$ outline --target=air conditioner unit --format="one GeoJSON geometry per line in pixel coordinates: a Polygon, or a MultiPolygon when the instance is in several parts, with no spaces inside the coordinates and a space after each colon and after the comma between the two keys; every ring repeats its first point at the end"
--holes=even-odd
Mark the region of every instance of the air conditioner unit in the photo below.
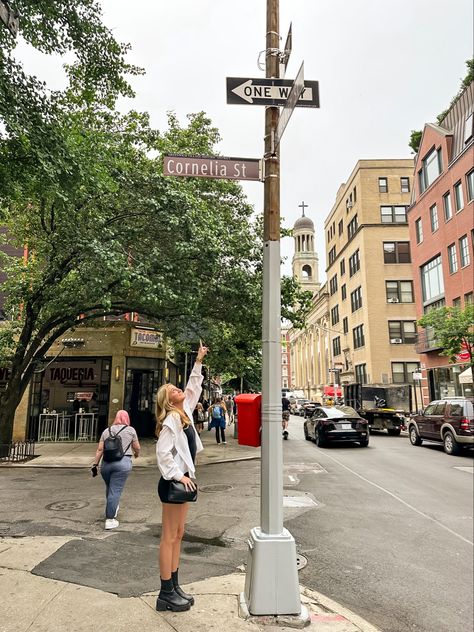
{"type": "Polygon", "coordinates": [[[395,339],[390,339],[390,343],[393,344],[402,344],[403,340],[399,338],[393,338],[395,339]]]}
{"type": "Polygon", "coordinates": [[[387,301],[389,303],[398,303],[399,301],[399,299],[397,298],[388,298],[387,301]]]}
{"type": "Polygon", "coordinates": [[[352,208],[353,206],[353,202],[349,201],[348,201],[346,205],[347,208],[352,208]]]}

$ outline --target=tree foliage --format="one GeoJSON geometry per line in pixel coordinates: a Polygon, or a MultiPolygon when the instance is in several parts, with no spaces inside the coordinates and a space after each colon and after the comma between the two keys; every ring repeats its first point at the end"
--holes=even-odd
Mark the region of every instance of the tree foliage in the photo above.
{"type": "Polygon", "coordinates": [[[474,367],[474,306],[470,304],[463,309],[459,307],[443,307],[428,311],[418,322],[421,327],[431,329],[434,340],[443,348],[439,355],[447,356],[453,362],[457,361],[457,355],[462,352],[468,353],[470,366],[474,367]]]}

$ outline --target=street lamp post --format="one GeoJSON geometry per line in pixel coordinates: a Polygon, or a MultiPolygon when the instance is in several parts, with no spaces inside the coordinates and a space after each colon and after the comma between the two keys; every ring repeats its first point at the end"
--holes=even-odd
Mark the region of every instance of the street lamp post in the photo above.
{"type": "MultiPolygon", "coordinates": [[[[263,273],[262,368],[262,426],[260,527],[252,528],[248,542],[249,550],[246,579],[243,600],[251,615],[296,615],[308,618],[307,611],[301,604],[296,559],[296,545],[293,537],[283,526],[283,461],[281,427],[282,412],[281,403],[281,357],[280,342],[281,338],[280,297],[280,171],[279,150],[275,149],[273,141],[279,118],[279,107],[267,107],[265,114],[264,232],[263,273]]],[[[279,0],[267,0],[266,57],[266,78],[279,78],[279,0]]]]}

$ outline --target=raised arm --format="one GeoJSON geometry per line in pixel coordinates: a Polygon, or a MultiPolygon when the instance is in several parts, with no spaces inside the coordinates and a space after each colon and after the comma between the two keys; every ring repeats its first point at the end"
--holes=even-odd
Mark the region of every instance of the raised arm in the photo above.
{"type": "Polygon", "coordinates": [[[192,412],[193,411],[199,400],[202,390],[202,383],[203,379],[202,370],[202,361],[208,351],[207,347],[203,346],[201,341],[197,357],[185,389],[186,400],[192,412]]]}

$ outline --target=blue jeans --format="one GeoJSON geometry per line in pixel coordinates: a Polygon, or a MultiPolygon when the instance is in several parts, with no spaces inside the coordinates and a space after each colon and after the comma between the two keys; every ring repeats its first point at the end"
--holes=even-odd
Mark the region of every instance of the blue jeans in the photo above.
{"type": "Polygon", "coordinates": [[[120,461],[106,462],[102,461],[101,468],[101,475],[106,485],[106,519],[114,518],[119,504],[120,498],[126,483],[128,476],[132,469],[132,459],[125,455],[120,461]]]}

